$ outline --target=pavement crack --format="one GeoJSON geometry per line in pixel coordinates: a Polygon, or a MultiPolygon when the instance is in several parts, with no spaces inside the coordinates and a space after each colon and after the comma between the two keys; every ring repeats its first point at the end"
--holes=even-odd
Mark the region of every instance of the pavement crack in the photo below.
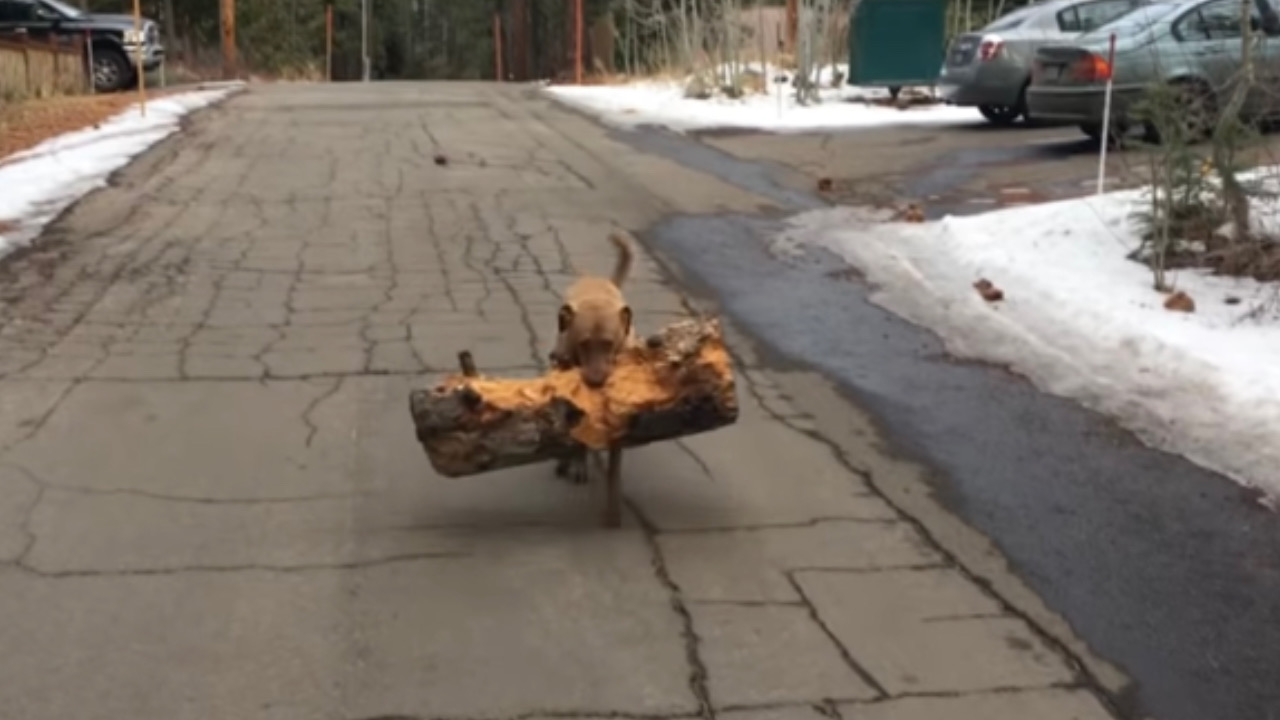
{"type": "Polygon", "coordinates": [[[534,709],[511,715],[433,715],[427,716],[394,714],[386,715],[362,716],[353,720],[539,720],[545,718],[561,720],[692,720],[698,717],[696,714],[675,712],[667,713],[641,713],[618,710],[584,709],[534,709]]]}
{"type": "MultiPolygon", "coordinates": [[[[1056,654],[1088,688],[1110,713],[1117,717],[1126,717],[1130,714],[1121,710],[1121,697],[1109,691],[1087,664],[1061,640],[1030,615],[998,593],[990,581],[962,563],[959,557],[944,546],[922,521],[909,513],[886,493],[872,472],[858,466],[837,443],[816,430],[799,427],[769,406],[748,374],[742,373],[743,383],[750,395],[767,416],[784,426],[826,447],[835,461],[866,483],[871,492],[891,509],[896,516],[916,530],[927,545],[939,553],[948,567],[953,568],[999,605],[1004,611],[1025,622],[1032,632],[1056,654]]],[[[652,256],[663,273],[674,282],[681,276],[669,261],[657,254],[652,256]]],[[[732,345],[726,345],[735,367],[748,367],[743,357],[732,345]]],[[[682,294],[682,302],[688,312],[698,314],[690,300],[682,294]]]]}
{"type": "Polygon", "coordinates": [[[796,522],[761,523],[742,525],[693,527],[662,529],[658,530],[659,534],[707,534],[763,531],[783,529],[811,528],[826,523],[850,523],[884,525],[897,524],[903,522],[895,518],[868,518],[833,516],[820,516],[808,520],[796,522]]]}
{"type": "Polygon", "coordinates": [[[676,439],[674,442],[677,447],[692,460],[699,467],[703,474],[713,482],[716,480],[715,476],[708,463],[683,439],[676,439]]]}
{"type": "Polygon", "coordinates": [[[800,607],[805,606],[805,602],[797,601],[767,600],[731,600],[719,599],[707,600],[691,599],[686,601],[689,605],[710,606],[721,606],[755,608],[772,607],[800,607]]]}
{"type": "Polygon", "coordinates": [[[805,605],[812,620],[830,640],[837,649],[846,663],[860,679],[876,692],[879,697],[886,697],[890,694],[871,673],[860,663],[856,659],[849,650],[838,638],[826,623],[817,610],[799,582],[795,578],[794,571],[787,570],[783,573],[794,590],[805,605]]]}
{"type": "MultiPolygon", "coordinates": [[[[494,272],[495,278],[506,290],[517,310],[520,322],[526,333],[530,356],[540,371],[544,371],[548,364],[540,351],[539,333],[533,322],[526,302],[516,287],[504,273],[494,272]]],[[[484,228],[486,233],[491,236],[496,229],[503,230],[515,238],[520,252],[532,258],[538,275],[543,279],[544,287],[550,288],[549,280],[540,264],[528,247],[528,238],[516,233],[509,217],[505,227],[498,228],[490,222],[477,206],[472,206],[476,221],[484,228]]],[[[494,254],[489,260],[488,265],[492,268],[496,268],[496,249],[494,254]]],[[[491,237],[497,248],[499,243],[491,237]]]]}
{"type": "MultiPolygon", "coordinates": [[[[804,709],[812,710],[821,716],[837,720],[841,717],[836,708],[837,703],[853,702],[857,698],[823,698],[813,701],[781,701],[746,703],[734,703],[721,706],[718,712],[725,713],[747,713],[804,709]]],[[[867,701],[864,698],[863,703],[870,704],[880,701],[867,701]]]]}
{"type": "Polygon", "coordinates": [[[817,713],[832,720],[842,720],[843,718],[838,705],[834,700],[826,699],[819,703],[812,705],[813,710],[817,713]]]}
{"type": "Polygon", "coordinates": [[[350,500],[367,496],[371,493],[356,492],[348,493],[320,493],[308,495],[267,497],[230,497],[226,498],[176,495],[129,488],[98,488],[68,485],[48,481],[24,465],[8,461],[0,462],[0,468],[9,468],[22,475],[39,489],[70,494],[93,496],[124,496],[166,502],[211,505],[249,506],[262,505],[278,505],[330,501],[350,500]]]}
{"type": "Polygon", "coordinates": [[[189,574],[221,574],[251,572],[286,574],[320,571],[358,570],[390,565],[425,561],[459,559],[471,557],[470,553],[456,552],[423,552],[392,555],[372,559],[342,562],[298,564],[294,565],[253,563],[229,565],[183,565],[170,568],[149,568],[110,570],[45,570],[32,566],[24,559],[14,564],[21,570],[46,579],[100,578],[171,576],[189,574]]]}
{"type": "MultiPolygon", "coordinates": [[[[483,271],[476,264],[474,253],[477,242],[476,232],[471,232],[463,230],[463,253],[462,258],[463,264],[479,281],[481,285],[481,294],[473,304],[473,309],[481,319],[488,320],[486,305],[492,296],[492,289],[488,274],[483,271]]],[[[477,232],[489,233],[489,229],[477,204],[469,203],[470,213],[477,226],[477,232]]],[[[492,267],[492,257],[485,264],[492,267]]],[[[484,237],[492,243],[496,242],[490,238],[484,237]]]]}
{"type": "Polygon", "coordinates": [[[877,574],[893,572],[920,572],[950,569],[949,565],[941,562],[931,563],[915,563],[882,565],[866,567],[818,566],[806,566],[800,565],[791,567],[787,570],[793,573],[860,574],[877,574]]]}
{"type": "Polygon", "coordinates": [[[345,377],[338,377],[331,386],[311,401],[304,409],[301,415],[301,419],[307,429],[307,433],[304,445],[309,448],[320,429],[313,419],[313,415],[324,402],[330,399],[338,393],[345,381],[345,377]]]}
{"type": "Polygon", "coordinates": [[[68,384],[56,397],[45,412],[40,415],[27,429],[21,436],[0,448],[0,452],[5,452],[17,446],[34,438],[46,425],[51,418],[58,410],[72,392],[78,387],[82,380],[73,378],[68,384]]]}
{"type": "Polygon", "coordinates": [[[20,530],[25,539],[22,549],[12,561],[16,564],[21,564],[28,558],[38,539],[37,535],[31,525],[36,510],[43,500],[47,489],[36,480],[32,479],[36,486],[36,491],[31,503],[24,511],[20,525],[20,530]]]}
{"type": "Polygon", "coordinates": [[[1047,690],[1082,691],[1087,692],[1091,690],[1088,685],[1078,682],[1051,682],[1046,684],[1027,686],[1005,686],[989,687],[978,690],[968,690],[908,691],[885,697],[842,700],[841,704],[873,706],[911,698],[934,699],[952,699],[1041,693],[1047,690]]]}
{"type": "Polygon", "coordinates": [[[710,698],[708,683],[708,672],[700,652],[701,640],[695,630],[692,616],[679,586],[672,577],[666,565],[665,557],[657,540],[659,531],[635,501],[625,499],[626,505],[637,519],[651,553],[651,561],[655,576],[669,593],[671,607],[678,617],[682,626],[681,634],[684,642],[686,658],[689,668],[689,687],[699,707],[698,716],[706,720],[715,720],[716,712],[710,698]]]}
{"type": "Polygon", "coordinates": [[[440,209],[441,201],[427,196],[424,200],[424,205],[427,209],[426,216],[427,234],[435,255],[436,263],[443,277],[443,281],[440,286],[452,312],[460,312],[457,298],[453,291],[453,279],[449,261],[440,237],[440,229],[437,223],[437,213],[440,209]]]}
{"type": "MultiPolygon", "coordinates": [[[[862,479],[874,495],[887,505],[899,520],[911,526],[931,549],[936,551],[942,559],[942,567],[954,569],[1000,606],[1006,613],[1023,621],[1031,631],[1083,681],[1109,712],[1118,717],[1127,716],[1120,709],[1119,699],[1109,692],[1084,661],[1062,641],[1031,616],[998,593],[987,578],[981,576],[962,563],[955,553],[944,546],[922,521],[910,514],[881,488],[873,473],[854,464],[838,444],[818,431],[797,427],[766,405],[750,377],[744,374],[744,384],[764,412],[779,423],[827,448],[834,460],[853,475],[862,479]]],[[[735,365],[742,365],[742,359],[739,353],[729,347],[735,365]]]]}
{"type": "Polygon", "coordinates": [[[1009,618],[1005,613],[972,613],[930,616],[921,618],[920,622],[925,624],[932,623],[942,623],[975,621],[979,621],[1009,618]]]}

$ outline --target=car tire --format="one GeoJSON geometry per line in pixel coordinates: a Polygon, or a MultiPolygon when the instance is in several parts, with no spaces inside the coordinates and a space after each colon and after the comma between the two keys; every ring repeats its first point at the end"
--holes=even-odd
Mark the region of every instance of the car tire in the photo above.
{"type": "Polygon", "coordinates": [[[992,124],[1003,127],[1010,126],[1020,118],[1030,120],[1027,109],[1026,85],[1020,91],[1014,105],[978,105],[979,112],[992,124]]]}
{"type": "MultiPolygon", "coordinates": [[[[1212,133],[1217,120],[1217,110],[1215,97],[1211,89],[1199,80],[1186,79],[1173,81],[1172,85],[1179,94],[1179,103],[1186,111],[1179,116],[1183,118],[1185,136],[1192,143],[1207,139],[1212,133]]],[[[1157,128],[1148,121],[1144,126],[1144,140],[1157,145],[1163,141],[1157,128]]]]}
{"type": "Polygon", "coordinates": [[[1022,114],[1021,109],[1017,106],[999,105],[979,105],[978,110],[988,121],[995,125],[1003,127],[1012,125],[1022,114]]]}
{"type": "Polygon", "coordinates": [[[1205,139],[1212,133],[1217,121],[1217,111],[1216,102],[1212,90],[1203,84],[1195,81],[1187,81],[1175,84],[1179,92],[1180,104],[1185,110],[1184,115],[1188,137],[1196,141],[1205,139]]]}
{"type": "MultiPolygon", "coordinates": [[[[1130,126],[1124,124],[1119,125],[1112,125],[1108,130],[1109,141],[1112,147],[1118,148],[1122,148],[1125,140],[1130,130],[1130,126]]],[[[1101,125],[1094,123],[1086,123],[1078,126],[1083,133],[1094,142],[1101,142],[1103,133],[1101,125]]]]}
{"type": "Polygon", "coordinates": [[[99,92],[114,92],[126,88],[133,76],[133,69],[124,53],[115,48],[105,47],[94,47],[93,52],[91,77],[94,84],[94,89],[99,92]]]}

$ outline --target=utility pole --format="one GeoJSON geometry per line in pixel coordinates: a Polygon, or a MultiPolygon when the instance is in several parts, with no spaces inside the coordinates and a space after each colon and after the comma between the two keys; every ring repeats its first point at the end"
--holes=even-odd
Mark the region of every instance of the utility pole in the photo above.
{"type": "Polygon", "coordinates": [[[503,47],[503,37],[501,15],[500,11],[495,11],[493,15],[493,40],[495,56],[495,76],[497,82],[502,82],[504,78],[503,47]]]}
{"type": "Polygon", "coordinates": [[[332,82],[333,78],[332,73],[332,59],[334,22],[332,1],[325,4],[325,73],[327,82],[332,82]]]}
{"type": "Polygon", "coordinates": [[[221,18],[221,33],[223,61],[223,69],[224,79],[234,79],[237,75],[237,52],[235,19],[236,21],[235,0],[220,0],[221,18]]]}
{"type": "Polygon", "coordinates": [[[583,25],[584,21],[583,14],[583,0],[576,0],[574,10],[575,61],[575,81],[577,85],[583,85],[583,39],[584,29],[583,25]]]}
{"type": "Polygon", "coordinates": [[[145,117],[147,108],[145,86],[145,74],[143,70],[143,50],[144,46],[141,35],[141,13],[140,0],[133,0],[133,28],[136,44],[136,54],[134,60],[140,104],[140,115],[145,117]]]}
{"type": "Polygon", "coordinates": [[[786,52],[791,53],[795,53],[796,49],[799,15],[798,0],[787,0],[785,14],[785,44],[786,52]]]}
{"type": "Polygon", "coordinates": [[[365,83],[370,81],[371,71],[369,53],[369,4],[370,0],[362,0],[361,7],[361,33],[362,79],[365,83]]]}

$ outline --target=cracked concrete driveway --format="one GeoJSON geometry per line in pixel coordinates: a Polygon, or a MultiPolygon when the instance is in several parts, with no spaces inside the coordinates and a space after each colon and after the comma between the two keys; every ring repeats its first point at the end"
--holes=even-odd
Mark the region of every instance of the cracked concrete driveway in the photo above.
{"type": "MultiPolygon", "coordinates": [[[[0,275],[0,669],[0,717],[17,720],[644,717],[1094,720],[1110,717],[1095,672],[1085,670],[1072,639],[975,575],[878,485],[907,470],[877,450],[874,434],[851,406],[844,413],[862,455],[849,458],[785,388],[796,383],[760,366],[748,341],[735,333],[743,407],[740,423],[723,431],[635,451],[626,460],[627,525],[617,532],[597,528],[597,490],[566,485],[539,466],[450,481],[434,475],[413,436],[406,396],[469,347],[485,370],[536,374],[549,347],[560,290],[577,270],[609,267],[608,228],[641,230],[669,215],[757,211],[770,201],[617,142],[591,123],[505,87],[464,84],[258,87],[201,116],[60,219],[34,248],[6,260],[0,275]]],[[[641,328],[653,327],[686,313],[690,304],[655,258],[645,256],[628,291],[641,328]]]]}

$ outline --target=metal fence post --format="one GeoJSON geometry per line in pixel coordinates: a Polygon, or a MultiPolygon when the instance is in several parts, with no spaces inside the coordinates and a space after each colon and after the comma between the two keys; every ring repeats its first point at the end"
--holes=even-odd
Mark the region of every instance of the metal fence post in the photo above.
{"type": "Polygon", "coordinates": [[[96,88],[92,39],[91,31],[85,31],[85,42],[84,51],[87,58],[86,68],[87,66],[88,93],[91,95],[96,94],[96,88]]]}

